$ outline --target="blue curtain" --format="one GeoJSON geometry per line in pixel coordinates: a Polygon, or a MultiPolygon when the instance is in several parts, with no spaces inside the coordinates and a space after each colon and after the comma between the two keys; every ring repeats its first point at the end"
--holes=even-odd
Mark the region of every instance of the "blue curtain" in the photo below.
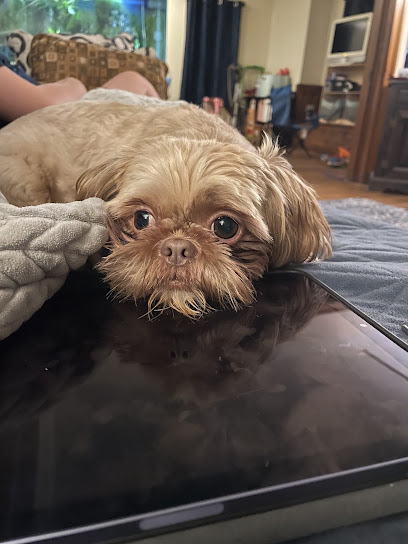
{"type": "Polygon", "coordinates": [[[237,63],[240,21],[242,2],[226,0],[188,0],[186,41],[181,94],[181,98],[193,103],[200,104],[204,96],[221,97],[227,104],[227,69],[229,65],[237,63]]]}

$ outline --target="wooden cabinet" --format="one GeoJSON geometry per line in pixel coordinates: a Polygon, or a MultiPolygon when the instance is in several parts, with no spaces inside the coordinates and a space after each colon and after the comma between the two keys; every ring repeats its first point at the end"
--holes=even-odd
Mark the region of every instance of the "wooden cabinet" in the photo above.
{"type": "Polygon", "coordinates": [[[392,79],[390,83],[390,90],[382,140],[374,173],[371,175],[369,185],[370,190],[386,190],[397,191],[408,194],[408,80],[398,79],[392,79]]]}

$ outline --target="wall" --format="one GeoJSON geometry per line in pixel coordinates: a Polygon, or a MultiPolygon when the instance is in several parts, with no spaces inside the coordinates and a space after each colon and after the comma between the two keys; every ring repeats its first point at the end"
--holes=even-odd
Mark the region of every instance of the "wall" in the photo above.
{"type": "Polygon", "coordinates": [[[346,0],[331,0],[332,7],[331,10],[331,15],[330,17],[331,21],[342,18],[344,13],[345,1],[346,0]]]}
{"type": "Polygon", "coordinates": [[[268,51],[267,45],[270,33],[270,29],[274,0],[245,0],[245,5],[242,9],[241,13],[240,40],[238,58],[238,62],[244,66],[253,65],[259,65],[265,67],[267,63],[268,51]]]}
{"type": "Polygon", "coordinates": [[[304,84],[321,85],[325,76],[324,69],[332,19],[332,5],[330,1],[324,0],[312,0],[306,44],[303,66],[300,81],[304,84]]]}
{"type": "Polygon", "coordinates": [[[345,0],[312,0],[304,59],[301,77],[301,83],[319,85],[323,84],[326,73],[326,57],[331,31],[333,21],[343,17],[345,0]]]}
{"type": "Polygon", "coordinates": [[[167,0],[166,47],[166,62],[169,67],[169,72],[168,76],[171,77],[171,84],[169,90],[169,100],[178,100],[180,96],[185,45],[187,9],[187,0],[167,0]]]}
{"type": "Polygon", "coordinates": [[[266,66],[268,72],[275,73],[281,68],[288,67],[291,73],[294,89],[301,79],[306,43],[311,6],[311,0],[274,0],[273,5],[269,34],[268,51],[266,66]]]}

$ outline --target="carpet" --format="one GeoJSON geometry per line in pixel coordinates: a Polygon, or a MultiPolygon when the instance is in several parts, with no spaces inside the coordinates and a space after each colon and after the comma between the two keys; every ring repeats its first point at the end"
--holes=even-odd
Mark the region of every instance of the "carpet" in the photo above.
{"type": "Polygon", "coordinates": [[[408,211],[364,199],[346,199],[342,200],[325,201],[320,204],[331,227],[333,236],[333,255],[331,259],[322,262],[306,263],[300,267],[320,280],[371,318],[404,342],[408,344],[408,336],[403,329],[403,325],[408,325],[408,211]]]}
{"type": "Polygon", "coordinates": [[[381,221],[402,228],[408,229],[408,210],[390,205],[386,205],[370,199],[362,198],[348,198],[344,199],[332,200],[323,201],[328,204],[337,209],[342,209],[363,217],[370,218],[376,221],[381,221]]]}

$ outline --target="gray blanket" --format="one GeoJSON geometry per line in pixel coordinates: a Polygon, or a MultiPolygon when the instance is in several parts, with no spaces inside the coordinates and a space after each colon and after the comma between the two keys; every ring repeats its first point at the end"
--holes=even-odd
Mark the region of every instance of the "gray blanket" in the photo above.
{"type": "Polygon", "coordinates": [[[408,323],[408,230],[386,223],[358,216],[332,204],[323,202],[322,207],[332,229],[334,237],[334,255],[329,261],[305,264],[301,267],[326,284],[396,336],[408,343],[408,337],[402,330],[401,326],[408,323]]]}
{"type": "Polygon", "coordinates": [[[97,198],[88,199],[82,202],[74,202],[66,204],[48,204],[19,208],[8,204],[0,192],[0,340],[8,336],[35,312],[62,286],[69,272],[84,265],[88,257],[100,249],[108,239],[103,201],[97,198]]]}

